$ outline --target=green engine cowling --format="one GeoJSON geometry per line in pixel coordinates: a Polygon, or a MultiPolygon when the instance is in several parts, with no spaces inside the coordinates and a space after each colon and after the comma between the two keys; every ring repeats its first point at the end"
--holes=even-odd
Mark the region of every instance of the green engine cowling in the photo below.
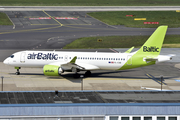
{"type": "Polygon", "coordinates": [[[63,74],[63,71],[60,66],[52,65],[46,65],[43,67],[43,71],[44,75],[49,76],[59,76],[62,72],[63,74]]]}

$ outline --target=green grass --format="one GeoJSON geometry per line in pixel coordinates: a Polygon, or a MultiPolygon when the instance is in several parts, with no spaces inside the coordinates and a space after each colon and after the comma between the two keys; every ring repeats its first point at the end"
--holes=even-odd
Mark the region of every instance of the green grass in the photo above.
{"type": "Polygon", "coordinates": [[[1,13],[0,11],[0,25],[14,25],[12,23],[9,19],[5,13],[1,13]]]}
{"type": "MultiPolygon", "coordinates": [[[[133,46],[138,47],[142,46],[146,41],[149,37],[150,36],[110,36],[106,37],[90,37],[80,38],[65,46],[63,49],[86,49],[103,48],[129,48],[133,46]],[[98,42],[98,39],[102,39],[102,42],[98,42]]],[[[180,47],[180,35],[166,35],[164,42],[165,47],[180,47]]]]}
{"type": "Polygon", "coordinates": [[[168,27],[180,27],[180,12],[172,11],[114,11],[110,12],[95,12],[89,13],[87,14],[93,17],[110,25],[124,25],[128,27],[133,27],[150,28],[155,28],[161,25],[168,25],[168,27]],[[159,22],[159,24],[157,25],[144,25],[143,22],[159,22]],[[134,20],[134,18],[146,18],[146,20],[134,20]],[[135,15],[135,17],[126,17],[126,15],[135,15]]]}
{"type": "Polygon", "coordinates": [[[178,6],[180,5],[180,1],[178,0],[0,0],[0,6],[143,6],[160,6],[158,5],[167,6],[178,6]]]}

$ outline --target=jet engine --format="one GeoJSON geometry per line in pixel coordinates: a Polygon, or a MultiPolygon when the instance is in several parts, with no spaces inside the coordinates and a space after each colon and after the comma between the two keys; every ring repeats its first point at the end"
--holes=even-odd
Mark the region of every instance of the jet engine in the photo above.
{"type": "Polygon", "coordinates": [[[44,75],[49,76],[57,76],[62,75],[60,74],[64,72],[60,66],[50,65],[46,65],[43,67],[43,71],[44,75]]]}

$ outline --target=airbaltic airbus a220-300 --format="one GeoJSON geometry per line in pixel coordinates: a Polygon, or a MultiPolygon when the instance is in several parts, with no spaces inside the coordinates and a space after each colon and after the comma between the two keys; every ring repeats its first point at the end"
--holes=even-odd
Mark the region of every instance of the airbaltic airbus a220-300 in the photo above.
{"type": "Polygon", "coordinates": [[[4,64],[10,65],[15,67],[17,70],[16,74],[18,75],[20,74],[19,69],[22,67],[42,67],[43,69],[44,75],[51,76],[58,76],[62,74],[62,73],[66,71],[71,72],[75,72],[77,76],[78,76],[77,72],[82,71],[86,71],[84,75],[90,76],[92,70],[122,70],[135,68],[145,66],[156,64],[156,63],[171,60],[173,55],[159,55],[161,50],[161,49],[167,29],[167,26],[161,26],[156,29],[156,30],[149,38],[139,50],[134,52],[130,53],[131,52],[133,48],[130,49],[124,53],[120,53],[86,52],[69,52],[47,51],[23,51],[15,53],[9,57],[4,60],[4,64]]]}

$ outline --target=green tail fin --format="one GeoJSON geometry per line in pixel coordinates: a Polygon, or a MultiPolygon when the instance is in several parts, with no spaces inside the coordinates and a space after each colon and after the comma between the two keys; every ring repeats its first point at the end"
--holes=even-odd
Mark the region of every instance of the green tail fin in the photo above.
{"type": "Polygon", "coordinates": [[[161,26],[156,29],[156,30],[149,38],[139,50],[133,55],[129,55],[127,59],[128,59],[126,63],[118,70],[121,70],[130,69],[144,66],[151,65],[156,63],[155,59],[160,53],[161,49],[164,39],[168,26],[161,26]],[[145,60],[143,59],[146,58],[147,58],[148,62],[145,60]]]}
{"type": "Polygon", "coordinates": [[[168,26],[159,26],[155,31],[144,44],[138,51],[136,54],[140,54],[138,53],[142,54],[151,55],[155,55],[155,56],[160,54],[161,49],[164,39],[168,26]]]}

